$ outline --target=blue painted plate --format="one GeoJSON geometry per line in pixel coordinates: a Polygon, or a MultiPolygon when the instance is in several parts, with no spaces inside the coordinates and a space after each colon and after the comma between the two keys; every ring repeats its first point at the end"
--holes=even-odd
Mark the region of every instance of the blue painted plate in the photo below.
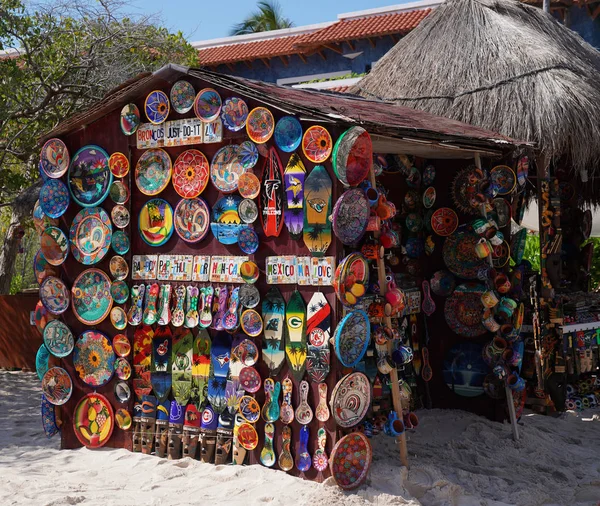
{"type": "Polygon", "coordinates": [[[67,211],[70,201],[70,195],[67,187],[60,179],[50,179],[45,182],[40,191],[39,198],[40,206],[45,215],[51,218],[59,218],[67,211]]]}
{"type": "Polygon", "coordinates": [[[86,145],[76,152],[69,167],[68,178],[69,189],[75,202],[84,207],[93,207],[101,204],[107,197],[113,180],[113,176],[108,164],[109,156],[105,150],[96,145],[86,145]]]}
{"type": "Polygon", "coordinates": [[[246,102],[240,98],[236,97],[232,97],[226,99],[223,103],[221,111],[221,118],[224,126],[231,131],[236,132],[244,128],[245,126],[249,111],[246,102]]]}
{"type": "Polygon", "coordinates": [[[112,236],[112,247],[115,252],[119,255],[123,255],[127,253],[130,248],[130,244],[129,237],[121,230],[117,230],[112,236]]]}
{"type": "Polygon", "coordinates": [[[238,244],[243,253],[248,254],[253,254],[257,251],[259,244],[259,239],[258,235],[254,229],[250,227],[246,227],[248,228],[241,229],[238,235],[238,244]]]}
{"type": "Polygon", "coordinates": [[[370,324],[368,316],[366,312],[361,310],[357,310],[349,313],[342,319],[336,328],[334,338],[336,355],[344,367],[355,367],[362,359],[366,351],[370,341],[370,324]]]}
{"type": "Polygon", "coordinates": [[[144,107],[147,118],[153,124],[162,124],[167,118],[170,111],[170,104],[168,96],[162,91],[156,90],[153,91],[147,96],[144,107]]]}
{"type": "Polygon", "coordinates": [[[301,124],[299,120],[292,116],[284,116],[276,123],[274,134],[274,138],[277,145],[282,151],[290,153],[296,150],[301,143],[303,132],[301,124]]]}

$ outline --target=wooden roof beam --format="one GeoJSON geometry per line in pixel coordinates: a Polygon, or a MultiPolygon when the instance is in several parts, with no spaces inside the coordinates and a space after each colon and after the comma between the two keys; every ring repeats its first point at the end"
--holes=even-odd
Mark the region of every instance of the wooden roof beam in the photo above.
{"type": "Polygon", "coordinates": [[[260,58],[260,59],[264,64],[267,68],[270,68],[270,63],[268,59],[266,58],[260,58]]]}
{"type": "Polygon", "coordinates": [[[326,61],[326,56],[321,49],[319,49],[315,52],[324,60],[322,61],[326,61]]]}
{"type": "Polygon", "coordinates": [[[369,42],[372,48],[374,48],[376,47],[376,43],[374,39],[371,37],[367,37],[367,39],[369,42]]]}
{"type": "Polygon", "coordinates": [[[394,44],[396,44],[398,42],[399,38],[398,36],[394,34],[390,34],[389,36],[394,44]]]}
{"type": "Polygon", "coordinates": [[[232,63],[226,62],[225,64],[230,71],[233,72],[235,71],[234,65],[230,64],[232,63]]]}
{"type": "Polygon", "coordinates": [[[342,54],[343,53],[342,49],[333,44],[323,44],[323,47],[332,51],[338,54],[342,54]]]}
{"type": "Polygon", "coordinates": [[[243,63],[248,67],[246,68],[251,69],[253,68],[252,65],[251,61],[247,60],[243,60],[245,61],[243,63]]]}
{"type": "Polygon", "coordinates": [[[351,51],[355,51],[355,46],[350,39],[344,42],[347,44],[351,51]]]}
{"type": "Polygon", "coordinates": [[[598,5],[591,15],[592,20],[595,20],[600,14],[600,5],[598,5]]]}
{"type": "Polygon", "coordinates": [[[306,59],[305,55],[304,55],[301,53],[297,53],[297,55],[302,61],[302,62],[306,64],[307,63],[307,59],[306,59]]]}
{"type": "Polygon", "coordinates": [[[279,58],[286,67],[287,67],[289,62],[288,61],[287,57],[284,55],[280,55],[279,58]]]}

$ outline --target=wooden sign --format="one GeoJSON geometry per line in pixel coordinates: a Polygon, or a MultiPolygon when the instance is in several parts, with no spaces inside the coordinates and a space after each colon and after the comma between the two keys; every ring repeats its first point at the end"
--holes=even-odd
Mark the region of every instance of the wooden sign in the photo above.
{"type": "Polygon", "coordinates": [[[157,276],[158,280],[167,281],[192,281],[193,255],[160,255],[158,261],[158,272],[157,276]]]}
{"type": "Polygon", "coordinates": [[[296,256],[274,256],[266,258],[266,275],[268,284],[297,284],[296,265],[296,256]]]}
{"type": "Polygon", "coordinates": [[[212,256],[211,258],[209,279],[211,282],[230,283],[242,283],[243,281],[240,274],[240,267],[242,263],[248,260],[248,256],[212,256]]]}
{"type": "MultiPolygon", "coordinates": [[[[170,147],[203,143],[205,126],[197,117],[177,120],[169,121],[159,125],[155,125],[148,123],[144,123],[140,125],[136,133],[136,144],[138,149],[145,149],[161,147],[170,147]]],[[[222,127],[221,129],[221,138],[217,141],[210,140],[212,142],[220,142],[222,135],[222,127]]]]}
{"type": "Polygon", "coordinates": [[[133,255],[132,264],[132,280],[152,280],[157,278],[158,255],[133,255]]]}
{"type": "Polygon", "coordinates": [[[192,277],[192,281],[203,282],[209,281],[209,277],[211,261],[211,257],[207,255],[199,255],[194,257],[193,264],[192,277]]]}

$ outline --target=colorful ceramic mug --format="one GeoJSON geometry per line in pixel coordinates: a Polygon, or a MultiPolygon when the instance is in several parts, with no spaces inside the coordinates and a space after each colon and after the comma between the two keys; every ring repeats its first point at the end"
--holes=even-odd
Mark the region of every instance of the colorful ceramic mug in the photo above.
{"type": "Polygon", "coordinates": [[[491,332],[497,332],[500,328],[500,324],[497,322],[491,309],[486,309],[483,314],[482,323],[485,328],[491,332]]]}
{"type": "Polygon", "coordinates": [[[372,212],[369,217],[366,230],[371,232],[375,231],[379,231],[381,228],[381,218],[374,212],[372,212]]]}
{"type": "Polygon", "coordinates": [[[521,391],[525,389],[526,383],[524,379],[519,376],[517,372],[512,373],[514,374],[509,375],[507,381],[509,388],[510,388],[514,391],[520,392],[521,391]]]}
{"type": "Polygon", "coordinates": [[[490,255],[492,251],[492,247],[486,239],[482,238],[476,243],[475,248],[475,252],[478,257],[482,259],[486,258],[490,255]]]}
{"type": "Polygon", "coordinates": [[[498,273],[494,279],[494,283],[497,291],[502,294],[505,294],[509,292],[511,288],[511,284],[509,280],[507,275],[503,273],[498,273]]]}
{"type": "Polygon", "coordinates": [[[504,235],[499,231],[497,231],[493,236],[489,238],[490,243],[495,246],[498,246],[503,243],[504,239],[504,235]]]}
{"type": "Polygon", "coordinates": [[[481,300],[483,305],[487,308],[491,308],[495,307],[498,303],[499,301],[498,297],[495,292],[496,291],[490,290],[488,290],[481,295],[481,300]]]}

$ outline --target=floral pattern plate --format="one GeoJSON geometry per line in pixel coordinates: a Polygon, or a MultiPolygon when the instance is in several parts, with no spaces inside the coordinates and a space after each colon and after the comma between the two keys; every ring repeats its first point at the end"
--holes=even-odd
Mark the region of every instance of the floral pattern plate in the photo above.
{"type": "Polygon", "coordinates": [[[453,274],[464,279],[477,279],[480,271],[488,266],[487,260],[479,258],[475,252],[475,246],[481,238],[473,232],[463,232],[459,231],[447,237],[443,247],[443,258],[446,265],[453,274]]]}
{"type": "Polygon", "coordinates": [[[74,313],[78,320],[87,325],[94,325],[103,321],[108,315],[113,303],[110,291],[110,287],[111,283],[109,277],[102,271],[95,268],[91,268],[81,273],[76,279],[71,290],[72,294],[72,306],[74,313]]]}
{"type": "Polygon", "coordinates": [[[259,239],[258,235],[254,229],[250,227],[239,230],[238,240],[238,244],[242,252],[249,255],[254,254],[258,250],[259,244],[259,239]]]}
{"type": "Polygon", "coordinates": [[[124,255],[129,251],[130,247],[130,241],[128,235],[122,230],[117,230],[112,236],[111,244],[114,251],[119,255],[124,255]]]}
{"type": "Polygon", "coordinates": [[[70,162],[70,156],[67,148],[64,142],[57,138],[52,138],[47,141],[42,148],[40,155],[40,166],[42,173],[51,178],[60,178],[67,172],[70,162]]]}
{"type": "Polygon", "coordinates": [[[171,180],[172,170],[172,163],[168,154],[165,150],[158,148],[146,150],[141,156],[137,163],[135,173],[135,179],[138,189],[144,194],[150,196],[157,195],[165,189],[171,180]]]}
{"type": "Polygon", "coordinates": [[[244,128],[248,117],[248,107],[245,101],[237,97],[226,98],[222,106],[221,113],[221,120],[226,128],[231,131],[236,132],[244,128]]]}
{"type": "Polygon", "coordinates": [[[275,127],[274,136],[276,145],[283,151],[289,153],[294,152],[300,145],[303,133],[302,126],[299,120],[293,116],[284,116],[279,119],[275,127]]]}
{"type": "Polygon", "coordinates": [[[144,107],[147,118],[151,123],[156,125],[164,122],[168,117],[170,110],[170,104],[168,96],[162,90],[155,90],[149,93],[145,101],[144,107]]]}
{"type": "Polygon", "coordinates": [[[51,218],[59,218],[67,211],[70,201],[69,191],[66,185],[59,179],[50,179],[44,183],[44,184],[40,190],[39,195],[39,200],[40,206],[45,215],[51,218]]]}
{"type": "Polygon", "coordinates": [[[69,355],[73,350],[75,344],[73,334],[66,324],[58,320],[54,320],[49,322],[44,329],[43,336],[44,343],[49,352],[53,355],[59,358],[63,358],[69,355]]]}
{"type": "Polygon", "coordinates": [[[70,164],[68,177],[69,183],[69,189],[75,202],[84,207],[92,207],[100,205],[107,197],[113,180],[113,176],[108,164],[109,156],[107,152],[99,146],[93,145],[87,145],[78,150],[72,159],[70,164]]]}
{"type": "Polygon", "coordinates": [[[40,248],[44,257],[48,263],[54,266],[58,266],[65,262],[68,255],[69,243],[67,238],[60,228],[51,226],[45,229],[40,236],[40,248]]]}
{"type": "Polygon", "coordinates": [[[199,196],[204,190],[208,184],[210,170],[209,163],[205,155],[201,152],[195,149],[189,149],[179,155],[174,165],[172,178],[174,187],[177,193],[182,197],[186,199],[191,199],[199,196]]]}
{"type": "Polygon", "coordinates": [[[40,299],[45,308],[51,313],[55,315],[59,315],[63,313],[68,309],[70,301],[69,291],[63,281],[56,277],[50,276],[43,281],[39,290],[40,299]]]}
{"type": "Polygon", "coordinates": [[[124,106],[121,111],[120,116],[120,126],[121,130],[125,135],[129,136],[134,134],[137,130],[140,124],[140,113],[138,108],[135,104],[131,103],[124,106]]]}
{"type": "Polygon", "coordinates": [[[180,238],[189,243],[195,243],[201,241],[206,235],[210,227],[210,211],[204,199],[199,198],[193,199],[183,199],[177,204],[174,214],[174,223],[175,231],[180,238]]]}
{"type": "Polygon", "coordinates": [[[371,403],[371,389],[369,380],[362,372],[353,372],[343,377],[335,386],[331,394],[330,402],[331,412],[337,424],[343,428],[349,428],[355,426],[363,419],[370,407],[371,403]]]}
{"type": "Polygon", "coordinates": [[[110,259],[109,266],[109,270],[114,279],[118,281],[123,280],[127,278],[129,272],[129,268],[127,262],[122,256],[116,255],[110,259]]]}
{"type": "Polygon", "coordinates": [[[456,212],[450,208],[445,207],[438,209],[432,214],[431,221],[432,230],[438,235],[446,237],[454,233],[458,226],[459,222],[456,212]]]}
{"type": "Polygon", "coordinates": [[[129,298],[129,289],[128,285],[125,281],[121,280],[117,280],[112,283],[110,288],[112,297],[114,301],[118,304],[122,304],[126,302],[129,298]]]}
{"type": "Polygon", "coordinates": [[[113,408],[106,397],[97,393],[89,393],[80,400],[73,413],[73,426],[75,434],[80,443],[89,448],[98,448],[103,446],[111,437],[114,427],[115,420],[113,408]]]}
{"type": "Polygon", "coordinates": [[[251,141],[245,141],[240,144],[238,154],[238,158],[242,166],[247,169],[253,168],[256,164],[258,162],[259,154],[256,144],[251,141]]]}
{"type": "Polygon", "coordinates": [[[73,364],[83,382],[90,386],[96,387],[100,387],[108,383],[112,378],[114,371],[115,354],[111,344],[106,335],[96,330],[86,330],[80,336],[75,344],[73,355],[73,364]]]}
{"type": "Polygon", "coordinates": [[[73,386],[71,378],[65,369],[58,367],[51,367],[44,375],[42,379],[42,390],[48,402],[54,405],[63,405],[71,398],[73,386]]]}
{"type": "Polygon", "coordinates": [[[138,223],[138,229],[143,240],[150,246],[160,246],[164,244],[169,240],[173,233],[174,228],[173,209],[167,201],[158,198],[147,201],[140,211],[138,223]]]}
{"type": "Polygon", "coordinates": [[[254,173],[250,172],[245,172],[239,176],[238,183],[238,188],[240,195],[246,199],[254,199],[259,195],[260,191],[260,181],[254,173]]]}
{"type": "Polygon", "coordinates": [[[249,113],[246,124],[246,129],[249,139],[257,144],[264,144],[271,138],[274,132],[275,121],[271,112],[267,109],[263,107],[257,107],[249,113]]]}
{"type": "Polygon", "coordinates": [[[224,193],[232,193],[238,189],[238,179],[246,170],[239,161],[239,145],[227,145],[218,150],[211,161],[210,170],[211,179],[214,186],[220,191],[224,193]]]}
{"type": "Polygon", "coordinates": [[[85,265],[92,265],[102,260],[108,251],[112,238],[112,226],[108,215],[104,209],[100,207],[95,207],[91,208],[84,208],[76,215],[71,226],[70,233],[71,251],[76,260],[85,265]]]}
{"type": "Polygon", "coordinates": [[[325,162],[329,157],[332,151],[333,142],[330,134],[327,129],[319,125],[315,125],[306,130],[303,136],[302,143],[302,149],[304,154],[309,161],[317,164],[325,162]]]}
{"type": "Polygon", "coordinates": [[[196,93],[192,84],[184,80],[180,80],[173,84],[170,93],[170,100],[174,110],[180,114],[184,114],[190,111],[193,107],[196,93]]]}
{"type": "Polygon", "coordinates": [[[193,108],[196,115],[202,122],[210,123],[218,118],[222,107],[222,100],[217,91],[211,88],[206,88],[199,91],[195,99],[193,108]]]}
{"type": "Polygon", "coordinates": [[[129,172],[130,168],[130,164],[128,159],[125,154],[120,152],[116,152],[110,155],[109,162],[109,168],[114,177],[122,178],[126,176],[129,172]]]}

